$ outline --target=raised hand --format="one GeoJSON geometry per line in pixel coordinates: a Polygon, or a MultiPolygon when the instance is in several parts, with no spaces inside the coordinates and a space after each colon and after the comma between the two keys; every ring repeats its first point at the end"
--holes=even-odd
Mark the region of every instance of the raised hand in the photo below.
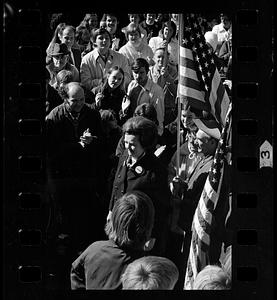
{"type": "Polygon", "coordinates": [[[101,107],[101,101],[104,97],[104,95],[100,92],[96,94],[95,99],[96,105],[97,107],[101,107]]]}
{"type": "Polygon", "coordinates": [[[130,105],[130,99],[128,95],[126,95],[123,99],[121,107],[122,109],[123,114],[127,112],[126,111],[130,105]]]}

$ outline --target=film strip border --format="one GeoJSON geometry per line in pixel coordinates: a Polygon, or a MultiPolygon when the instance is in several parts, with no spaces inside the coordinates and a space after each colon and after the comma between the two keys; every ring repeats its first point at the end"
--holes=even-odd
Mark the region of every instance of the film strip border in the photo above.
{"type": "Polygon", "coordinates": [[[273,114],[272,55],[273,47],[272,32],[273,20],[265,19],[265,11],[254,9],[242,9],[237,13],[233,35],[233,41],[235,61],[233,67],[234,74],[233,78],[234,112],[233,110],[234,121],[232,125],[233,146],[232,150],[233,158],[233,174],[232,178],[233,192],[233,206],[235,213],[235,218],[233,226],[235,235],[233,257],[234,299],[240,298],[241,294],[259,298],[260,297],[270,298],[273,288],[271,264],[273,260],[272,243],[272,233],[273,183],[273,151],[272,147],[273,139],[273,114]],[[270,289],[262,296],[262,286],[266,286],[267,281],[270,289]]]}
{"type": "MultiPolygon", "coordinates": [[[[5,82],[4,96],[5,100],[4,111],[5,118],[4,129],[4,209],[5,226],[4,235],[5,287],[8,294],[15,297],[19,294],[36,299],[45,292],[45,280],[49,280],[44,258],[47,253],[47,222],[40,222],[49,214],[45,193],[44,112],[45,108],[44,53],[46,42],[43,38],[46,22],[44,13],[38,8],[25,8],[9,12],[11,21],[7,18],[5,32],[5,82]]],[[[272,50],[272,26],[270,8],[264,10],[256,8],[246,9],[242,7],[234,13],[233,30],[233,103],[233,172],[232,181],[234,221],[233,276],[233,286],[232,293],[225,296],[231,299],[242,299],[242,296],[251,295],[253,299],[269,299],[273,288],[273,232],[272,228],[273,220],[273,153],[272,149],[273,137],[272,121],[273,117],[272,50]]]]}

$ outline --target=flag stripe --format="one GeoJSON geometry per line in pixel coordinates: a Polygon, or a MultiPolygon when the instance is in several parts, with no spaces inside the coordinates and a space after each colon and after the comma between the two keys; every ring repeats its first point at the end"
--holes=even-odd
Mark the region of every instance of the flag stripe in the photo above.
{"type": "MultiPolygon", "coordinates": [[[[189,256],[187,264],[187,270],[185,277],[184,289],[192,289],[194,280],[199,271],[209,264],[209,255],[210,239],[211,227],[213,220],[213,212],[216,207],[222,182],[222,179],[224,171],[224,165],[221,161],[224,154],[223,150],[226,145],[226,141],[229,123],[229,121],[226,121],[225,126],[222,131],[221,140],[218,145],[213,163],[208,176],[194,215],[192,226],[192,236],[189,256]],[[212,179],[216,179],[215,183],[212,179]],[[197,251],[193,250],[197,248],[197,251]]],[[[228,201],[230,200],[226,199],[224,200],[228,201]]],[[[229,116],[230,111],[228,113],[229,116]]]]}
{"type": "MultiPolygon", "coordinates": [[[[180,60],[180,66],[183,67],[183,66],[188,68],[192,70],[196,71],[195,62],[194,60],[187,57],[181,57],[180,60]]],[[[197,75],[195,71],[195,78],[197,79],[197,75]]]]}
{"type": "Polygon", "coordinates": [[[206,104],[204,100],[204,96],[202,91],[198,91],[198,90],[192,88],[192,87],[180,85],[179,88],[180,94],[185,96],[189,98],[196,99],[203,104],[201,105],[206,107],[206,104]]]}
{"type": "Polygon", "coordinates": [[[184,83],[180,85],[181,89],[187,88],[188,87],[192,89],[193,92],[194,90],[196,94],[201,95],[199,96],[194,98],[199,98],[200,101],[204,101],[205,94],[202,90],[200,86],[200,82],[194,79],[189,77],[184,77],[186,78],[182,78],[183,82],[184,83]]]}
{"type": "Polygon", "coordinates": [[[210,238],[209,235],[207,235],[205,231],[206,227],[204,226],[207,224],[203,224],[203,217],[201,216],[200,215],[201,219],[199,220],[198,218],[199,214],[201,214],[200,210],[197,210],[195,216],[194,215],[195,225],[195,229],[198,236],[201,236],[201,241],[208,246],[210,242],[210,238]],[[201,223],[200,221],[201,220],[201,223]]]}
{"type": "Polygon", "coordinates": [[[208,221],[209,226],[211,223],[212,215],[210,210],[211,209],[211,210],[213,209],[213,205],[210,205],[210,209],[208,205],[213,202],[209,200],[208,200],[206,204],[204,201],[200,203],[200,206],[198,218],[200,218],[200,217],[207,221],[208,221]],[[201,216],[200,214],[201,212],[201,216]]]}
{"type": "Polygon", "coordinates": [[[187,99],[188,103],[192,104],[190,105],[197,109],[202,110],[209,111],[210,109],[210,107],[207,102],[203,101],[203,102],[198,100],[198,99],[190,97],[184,97],[184,99],[187,99]]]}
{"type": "Polygon", "coordinates": [[[194,16],[187,15],[182,17],[182,22],[180,25],[179,52],[179,86],[179,94],[182,99],[186,99],[189,105],[198,109],[203,107],[202,103],[198,106],[197,99],[202,102],[203,100],[209,104],[204,108],[208,108],[215,118],[222,126],[224,125],[226,113],[230,102],[229,98],[222,83],[212,55],[206,43],[203,33],[196,17],[194,16]],[[199,82],[200,85],[192,84],[192,82],[186,81],[186,78],[190,78],[199,82]],[[199,89],[203,90],[204,98],[199,97],[199,89]],[[187,86],[195,91],[189,89],[185,89],[181,86],[187,86]],[[191,96],[193,91],[197,95],[191,96]]]}
{"type": "Polygon", "coordinates": [[[180,58],[180,63],[181,65],[183,61],[182,60],[183,58],[187,58],[193,61],[194,61],[193,55],[191,50],[185,47],[182,47],[181,45],[180,50],[180,54],[179,52],[180,58]]]}
{"type": "Polygon", "coordinates": [[[197,16],[193,14],[181,14],[179,17],[179,69],[178,92],[180,97],[180,101],[186,101],[188,105],[194,108],[210,112],[220,124],[222,129],[221,137],[221,141],[218,145],[211,168],[208,175],[196,209],[194,215],[192,225],[192,236],[185,280],[184,289],[192,289],[194,279],[198,272],[210,261],[209,254],[211,229],[213,222],[213,214],[217,204],[221,187],[224,168],[223,160],[225,151],[226,141],[226,131],[228,130],[229,116],[226,119],[227,111],[230,105],[230,100],[226,92],[219,73],[216,67],[213,55],[206,43],[203,32],[198,22],[197,16]]]}
{"type": "MultiPolygon", "coordinates": [[[[198,81],[196,71],[192,68],[191,68],[188,66],[184,64],[185,65],[180,65],[179,70],[180,80],[181,84],[185,84],[183,82],[186,77],[187,79],[187,77],[196,81],[198,81]]],[[[199,85],[199,82],[198,83],[199,85]]]]}

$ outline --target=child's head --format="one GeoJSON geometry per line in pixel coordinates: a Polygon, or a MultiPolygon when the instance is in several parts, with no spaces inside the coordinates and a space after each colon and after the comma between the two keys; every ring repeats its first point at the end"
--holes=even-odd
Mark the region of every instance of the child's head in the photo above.
{"type": "Polygon", "coordinates": [[[231,285],[231,282],[229,277],[225,271],[220,267],[216,265],[208,265],[202,269],[197,275],[194,281],[193,288],[195,290],[226,290],[230,289],[231,285]]]}
{"type": "Polygon", "coordinates": [[[137,259],[128,265],[121,277],[122,282],[123,290],[172,290],[177,282],[179,276],[179,272],[175,264],[170,260],[164,257],[154,256],[145,256],[137,259]]]}
{"type": "Polygon", "coordinates": [[[110,88],[114,90],[120,86],[123,88],[124,80],[124,73],[123,69],[117,66],[113,66],[115,67],[110,68],[108,72],[108,84],[110,88]]]}
{"type": "Polygon", "coordinates": [[[119,199],[115,203],[112,212],[111,221],[107,226],[111,228],[106,229],[106,233],[108,233],[110,239],[114,240],[119,247],[129,248],[139,250],[143,250],[146,243],[150,240],[153,226],[154,222],[154,207],[151,199],[144,193],[140,191],[133,191],[125,194],[119,199]]]}

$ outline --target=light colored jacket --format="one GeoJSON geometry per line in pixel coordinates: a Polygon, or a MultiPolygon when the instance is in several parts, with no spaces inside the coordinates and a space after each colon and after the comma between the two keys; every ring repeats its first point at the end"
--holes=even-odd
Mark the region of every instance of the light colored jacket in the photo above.
{"type": "Polygon", "coordinates": [[[127,58],[123,55],[113,50],[109,49],[109,54],[106,63],[102,60],[97,49],[95,49],[85,55],[82,59],[80,70],[81,83],[85,86],[86,89],[91,90],[96,87],[100,85],[103,81],[103,80],[107,75],[108,70],[112,67],[117,66],[122,68],[124,72],[124,78],[126,87],[131,80],[131,76],[130,71],[128,66],[128,62],[127,58]]]}
{"type": "Polygon", "coordinates": [[[131,71],[131,66],[134,61],[138,58],[143,58],[147,60],[149,62],[153,57],[153,53],[152,49],[147,45],[149,44],[141,43],[139,49],[134,48],[130,42],[127,42],[125,45],[120,48],[118,52],[122,54],[128,59],[130,69],[131,71]]]}

